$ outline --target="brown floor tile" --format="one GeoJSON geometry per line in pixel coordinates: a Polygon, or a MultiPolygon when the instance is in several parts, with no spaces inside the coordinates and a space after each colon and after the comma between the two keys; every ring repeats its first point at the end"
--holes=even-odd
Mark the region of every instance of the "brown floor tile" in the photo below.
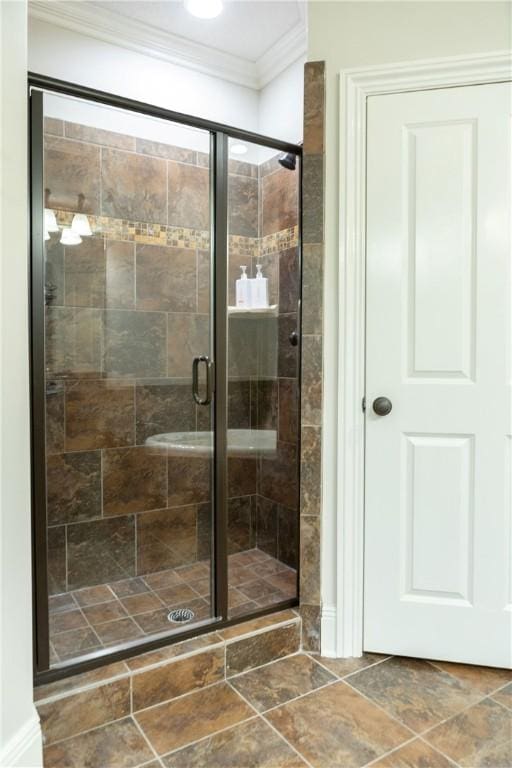
{"type": "Polygon", "coordinates": [[[450,768],[454,765],[438,752],[431,747],[420,740],[417,739],[402,747],[372,764],[372,768],[450,768]]]}
{"type": "Polygon", "coordinates": [[[243,604],[248,602],[247,596],[237,589],[230,587],[228,590],[228,605],[229,609],[235,608],[243,604]]]}
{"type": "Polygon", "coordinates": [[[340,658],[336,659],[318,656],[318,660],[323,666],[327,668],[337,676],[343,678],[348,675],[366,668],[376,663],[384,660],[387,657],[379,654],[365,653],[360,657],[340,658]]]}
{"type": "Polygon", "coordinates": [[[258,576],[255,572],[254,568],[250,567],[245,568],[243,567],[233,567],[230,563],[228,573],[228,579],[229,585],[237,587],[241,584],[256,580],[258,576]]]}
{"type": "Polygon", "coordinates": [[[270,586],[290,596],[290,597],[294,596],[297,590],[297,576],[295,571],[289,570],[282,571],[270,576],[267,576],[265,580],[270,586]]]}
{"type": "Polygon", "coordinates": [[[436,661],[430,661],[434,666],[452,675],[461,681],[482,692],[482,694],[489,694],[512,680],[512,670],[503,669],[436,661]]]}
{"type": "Polygon", "coordinates": [[[68,593],[64,593],[62,594],[49,597],[49,615],[63,611],[67,611],[72,609],[76,609],[77,604],[72,594],[68,593]]]}
{"type": "Polygon", "coordinates": [[[492,698],[496,701],[512,710],[512,683],[493,694],[492,698]]]}
{"type": "Polygon", "coordinates": [[[253,600],[259,600],[278,591],[278,588],[267,582],[267,580],[259,579],[239,586],[238,589],[242,592],[246,599],[253,600]]]}
{"type": "Polygon", "coordinates": [[[137,615],[136,620],[138,625],[140,626],[144,633],[149,634],[166,630],[170,628],[171,626],[168,620],[169,609],[166,607],[153,611],[137,615]]]}
{"type": "Polygon", "coordinates": [[[435,728],[425,736],[426,740],[464,768],[478,768],[482,766],[489,768],[509,768],[512,764],[512,712],[491,699],[487,698],[435,728]]]}
{"type": "Polygon", "coordinates": [[[96,625],[95,630],[103,643],[106,644],[134,639],[143,635],[143,632],[131,618],[127,618],[96,625]]]}
{"type": "Polygon", "coordinates": [[[101,646],[100,642],[92,629],[86,628],[58,634],[51,638],[56,652],[61,659],[77,656],[90,651],[101,646]]]}
{"type": "Polygon", "coordinates": [[[124,597],[121,601],[124,607],[129,614],[133,616],[138,614],[147,612],[158,609],[162,607],[162,603],[154,593],[141,593],[141,594],[125,598],[124,597]]]}
{"type": "Polygon", "coordinates": [[[286,622],[297,621],[297,614],[291,609],[290,609],[266,616],[260,617],[222,630],[218,633],[226,640],[231,640],[261,629],[267,628],[277,624],[286,622]]]}
{"type": "Polygon", "coordinates": [[[229,729],[169,755],[161,760],[166,768],[245,768],[301,768],[306,765],[296,753],[265,723],[260,719],[255,719],[229,729]]]}
{"type": "Polygon", "coordinates": [[[89,622],[94,625],[116,620],[127,617],[127,613],[124,609],[120,602],[116,600],[113,600],[107,603],[102,603],[84,608],[83,612],[89,622]]]}
{"type": "Polygon", "coordinates": [[[242,604],[229,609],[228,615],[230,619],[242,617],[260,609],[261,606],[258,603],[251,601],[242,604]]]}
{"type": "Polygon", "coordinates": [[[298,623],[294,623],[242,639],[228,644],[226,650],[226,675],[230,677],[276,660],[296,653],[300,647],[300,627],[298,623]]]}
{"type": "Polygon", "coordinates": [[[138,713],[135,717],[159,755],[166,753],[242,721],[252,716],[253,711],[225,682],[138,713]]]}
{"type": "Polygon", "coordinates": [[[345,768],[358,768],[396,747],[410,738],[410,732],[345,684],[339,682],[271,711],[265,716],[294,748],[298,750],[314,768],[324,768],[338,766],[345,768]]]}
{"type": "Polygon", "coordinates": [[[481,693],[448,674],[437,669],[425,661],[403,658],[393,658],[352,675],[348,682],[366,696],[380,705],[388,712],[416,732],[421,732],[458,712],[481,698],[481,693]]]}
{"type": "Polygon", "coordinates": [[[153,590],[164,589],[174,586],[178,584],[183,584],[183,579],[177,574],[175,570],[168,570],[144,576],[143,578],[145,583],[153,590]]]}
{"type": "Polygon", "coordinates": [[[43,685],[34,688],[34,700],[37,701],[43,700],[55,695],[73,691],[75,689],[82,688],[88,685],[118,677],[127,673],[129,669],[124,662],[116,662],[99,668],[43,685]]]}
{"type": "Polygon", "coordinates": [[[191,582],[201,578],[208,578],[210,575],[210,565],[204,562],[200,562],[194,564],[181,567],[176,569],[176,573],[180,576],[180,578],[187,582],[191,582]]]}
{"type": "Polygon", "coordinates": [[[195,591],[202,597],[209,597],[211,589],[211,582],[210,578],[204,578],[190,583],[190,587],[195,591]]]}
{"type": "Polygon", "coordinates": [[[121,599],[134,595],[149,591],[149,587],[145,583],[142,578],[138,577],[126,579],[111,583],[109,586],[117,597],[121,599]]]}
{"type": "Polygon", "coordinates": [[[174,605],[197,598],[197,594],[186,584],[182,584],[167,588],[168,589],[157,590],[156,593],[166,606],[174,605]]]}
{"type": "Polygon", "coordinates": [[[260,712],[270,709],[336,680],[335,676],[325,670],[308,656],[304,654],[294,656],[271,663],[255,670],[230,679],[230,683],[238,691],[260,712]]]}
{"type": "Polygon", "coordinates": [[[49,621],[50,631],[52,635],[56,633],[79,629],[86,627],[87,623],[81,611],[77,609],[53,614],[50,614],[49,621]]]}
{"type": "Polygon", "coordinates": [[[100,768],[133,768],[153,759],[154,755],[131,718],[126,718],[117,722],[104,726],[53,745],[44,750],[44,762],[45,768],[100,768]]]}
{"type": "Polygon", "coordinates": [[[208,648],[212,646],[222,644],[222,638],[214,632],[209,634],[203,635],[153,651],[138,655],[125,661],[130,670],[135,671],[142,669],[149,666],[173,659],[180,655],[208,648]]]}
{"type": "Polygon", "coordinates": [[[108,586],[104,585],[100,585],[95,587],[81,589],[74,592],[73,595],[77,603],[81,606],[90,606],[99,603],[111,601],[114,596],[108,586]]]}

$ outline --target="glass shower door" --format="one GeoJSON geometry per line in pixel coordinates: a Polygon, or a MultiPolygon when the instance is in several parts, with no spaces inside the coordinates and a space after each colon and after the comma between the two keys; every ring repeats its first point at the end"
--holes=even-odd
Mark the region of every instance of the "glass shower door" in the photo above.
{"type": "Polygon", "coordinates": [[[40,309],[40,341],[44,347],[44,397],[46,409],[44,463],[50,665],[61,665],[191,627],[212,617],[213,459],[213,403],[210,360],[213,356],[211,280],[212,264],[210,205],[210,132],[71,97],[44,94],[44,297],[40,309]]]}

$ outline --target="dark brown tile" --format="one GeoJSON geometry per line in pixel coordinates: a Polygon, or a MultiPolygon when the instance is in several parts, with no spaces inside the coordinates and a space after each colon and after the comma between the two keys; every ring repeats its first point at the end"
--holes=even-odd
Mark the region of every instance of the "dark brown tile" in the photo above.
{"type": "Polygon", "coordinates": [[[295,570],[291,569],[286,569],[274,574],[266,576],[265,581],[269,584],[276,590],[280,591],[289,599],[296,595],[297,585],[297,574],[295,570]]]}
{"type": "Polygon", "coordinates": [[[187,601],[197,599],[197,594],[186,584],[182,584],[158,590],[156,593],[166,606],[173,606],[187,601]]]}
{"type": "Polygon", "coordinates": [[[140,138],[136,138],[136,151],[141,154],[146,154],[171,160],[174,160],[178,162],[196,164],[196,153],[195,151],[165,143],[140,138]]]}
{"type": "Polygon", "coordinates": [[[77,604],[72,594],[68,593],[65,593],[49,597],[49,613],[50,615],[73,609],[77,607],[77,604]]]}
{"type": "Polygon", "coordinates": [[[106,265],[106,280],[105,307],[112,308],[132,309],[135,305],[135,243],[110,240],[107,240],[105,245],[106,265]]]}
{"type": "MultiPolygon", "coordinates": [[[[234,456],[228,458],[228,496],[231,498],[235,497],[248,496],[256,493],[256,478],[257,468],[256,459],[250,458],[239,458],[234,456]]],[[[248,549],[252,547],[244,547],[248,549]]]]}
{"type": "Polygon", "coordinates": [[[340,678],[343,678],[379,662],[384,660],[386,657],[380,654],[364,653],[361,657],[339,658],[318,657],[319,662],[340,678]]]}
{"type": "Polygon", "coordinates": [[[190,380],[193,358],[203,354],[208,354],[209,346],[209,319],[207,315],[189,314],[176,314],[168,314],[168,375],[174,377],[184,377],[190,380]]]}
{"type": "Polygon", "coordinates": [[[437,661],[429,662],[439,669],[455,677],[462,682],[482,692],[482,694],[490,694],[497,689],[501,687],[506,683],[512,681],[512,670],[486,667],[437,661]]]}
{"type": "Polygon", "coordinates": [[[146,592],[137,595],[133,595],[122,599],[121,601],[126,612],[132,616],[143,613],[152,611],[163,607],[161,600],[152,592],[146,592]]]}
{"type": "Polygon", "coordinates": [[[156,750],[160,755],[221,730],[251,717],[254,711],[225,683],[219,684],[138,713],[134,716],[156,750]]]}
{"type": "Polygon", "coordinates": [[[64,130],[66,137],[89,143],[129,150],[135,150],[135,138],[127,135],[95,127],[69,122],[64,123],[64,130]]]}
{"type": "Polygon", "coordinates": [[[261,458],[259,476],[259,492],[263,496],[289,508],[295,507],[298,501],[297,496],[297,446],[294,444],[278,442],[276,454],[261,458]]]}
{"type": "Polygon", "coordinates": [[[102,149],[101,181],[102,185],[102,215],[135,221],[167,224],[166,170],[166,161],[159,159],[111,149],[102,149]]]}
{"type": "Polygon", "coordinates": [[[266,338],[273,339],[275,335],[269,327],[269,322],[275,324],[275,318],[266,319],[260,318],[256,325],[253,320],[241,317],[231,316],[228,323],[228,377],[232,379],[237,378],[246,380],[259,374],[259,365],[261,375],[275,375],[275,356],[270,348],[270,343],[262,344],[260,340],[261,335],[266,332],[266,338]],[[262,347],[262,352],[272,357],[273,368],[268,372],[269,365],[264,365],[259,354],[262,347]]]}
{"type": "Polygon", "coordinates": [[[250,428],[251,424],[251,385],[250,381],[238,381],[228,380],[228,429],[243,429],[250,428]]]}
{"type": "Polygon", "coordinates": [[[244,496],[246,497],[232,498],[228,500],[228,553],[238,552],[252,547],[254,543],[254,531],[252,517],[252,496],[244,496]]]}
{"type": "Polygon", "coordinates": [[[302,343],[302,373],[301,396],[302,424],[307,425],[320,426],[322,418],[322,338],[319,336],[303,336],[302,343]]]}
{"type": "Polygon", "coordinates": [[[312,243],[322,243],[324,238],[324,158],[320,153],[315,155],[304,155],[303,159],[302,200],[302,209],[303,213],[302,226],[303,242],[307,244],[312,243]]]}
{"type": "Polygon", "coordinates": [[[130,714],[130,680],[126,678],[63,698],[50,702],[41,704],[37,707],[44,738],[47,745],[122,718],[130,714]]]}
{"type": "Polygon", "coordinates": [[[105,585],[101,585],[93,587],[81,589],[73,593],[73,596],[77,603],[82,607],[86,607],[100,603],[112,601],[114,598],[112,591],[105,585]]]}
{"type": "Polygon", "coordinates": [[[512,712],[489,698],[480,702],[435,728],[426,735],[426,740],[463,768],[477,768],[484,766],[491,768],[506,768],[512,764],[512,712]]]}
{"type": "Polygon", "coordinates": [[[121,720],[79,735],[45,749],[44,762],[46,768],[96,768],[100,765],[118,768],[134,768],[151,760],[155,756],[131,718],[121,720]]]}
{"type": "Polygon", "coordinates": [[[152,590],[164,589],[179,584],[183,584],[184,582],[174,569],[153,573],[148,575],[144,575],[144,581],[152,590]]]}
{"type": "Polygon", "coordinates": [[[278,560],[292,568],[296,569],[298,564],[299,555],[298,551],[299,527],[298,511],[296,508],[292,509],[283,505],[279,505],[278,512],[278,549],[277,554],[278,560]]]}
{"type": "Polygon", "coordinates": [[[320,768],[327,766],[359,767],[366,764],[410,738],[410,732],[346,685],[341,682],[326,687],[303,698],[286,704],[267,714],[267,718],[292,746],[296,747],[311,765],[320,768]]]}
{"type": "Polygon", "coordinates": [[[210,574],[210,563],[206,561],[204,562],[200,562],[194,563],[178,568],[176,572],[182,580],[188,583],[201,578],[207,578],[210,574]]]}
{"type": "Polygon", "coordinates": [[[211,460],[206,457],[192,457],[168,455],[168,507],[174,507],[195,504],[208,501],[211,495],[211,460]]]}
{"type": "Polygon", "coordinates": [[[63,307],[49,307],[46,316],[46,364],[49,375],[53,376],[70,378],[101,377],[102,366],[101,351],[103,328],[102,311],[98,309],[63,307]]]}
{"type": "Polygon", "coordinates": [[[48,455],[47,460],[47,513],[49,525],[68,522],[76,522],[96,517],[101,515],[101,456],[99,451],[95,452],[80,452],[48,455]]]}
{"type": "Polygon", "coordinates": [[[224,649],[221,647],[196,654],[181,660],[176,660],[134,675],[132,679],[133,693],[133,711],[140,710],[221,681],[224,677],[224,649]]]}
{"type": "Polygon", "coordinates": [[[157,310],[171,312],[195,312],[197,308],[197,277],[196,254],[195,250],[189,249],[150,245],[137,245],[136,252],[136,301],[138,310],[157,310]]]}
{"type": "Polygon", "coordinates": [[[300,506],[301,514],[311,516],[320,516],[321,496],[321,427],[303,426],[301,432],[301,465],[300,506]]]}
{"type": "Polygon", "coordinates": [[[195,406],[192,395],[190,381],[185,379],[180,383],[173,383],[169,380],[163,379],[139,381],[136,387],[136,438],[138,444],[143,444],[148,437],[170,432],[195,430],[195,406]]]}
{"type": "Polygon", "coordinates": [[[143,632],[135,622],[130,618],[125,618],[96,625],[94,629],[104,644],[110,644],[135,639],[142,636],[143,632]]]}
{"type": "Polygon", "coordinates": [[[278,384],[278,401],[279,405],[278,438],[280,441],[293,443],[297,442],[298,430],[299,405],[297,379],[279,379],[278,384]]]}
{"type": "Polygon", "coordinates": [[[68,583],[70,591],[89,586],[93,586],[124,577],[133,575],[135,570],[135,529],[133,516],[121,516],[116,518],[98,520],[69,525],[67,533],[68,583]]]}
{"type": "Polygon", "coordinates": [[[286,169],[281,169],[267,176],[262,179],[262,235],[264,236],[298,225],[298,190],[299,176],[297,171],[293,172],[286,169]]]}
{"type": "Polygon", "coordinates": [[[204,230],[209,230],[209,169],[168,161],[168,225],[204,230]]]}
{"type": "Polygon", "coordinates": [[[167,500],[167,456],[159,450],[151,447],[140,446],[136,447],[106,450],[103,454],[103,512],[105,516],[122,515],[165,507],[167,500]]]}
{"type": "Polygon", "coordinates": [[[62,209],[76,212],[79,207],[78,194],[82,195],[81,202],[81,210],[87,214],[100,214],[100,148],[60,137],[47,136],[45,140],[44,170],[44,182],[47,193],[46,206],[55,209],[62,209]]]}
{"type": "Polygon", "coordinates": [[[458,712],[481,697],[480,692],[425,662],[420,660],[400,658],[391,658],[375,666],[370,667],[350,677],[350,684],[416,732],[421,732],[458,712]]]}
{"type": "Polygon", "coordinates": [[[93,630],[89,628],[83,628],[66,632],[60,633],[52,637],[52,643],[59,657],[62,659],[70,658],[78,656],[82,653],[88,653],[100,647],[101,644],[93,630]]]}
{"type": "Polygon", "coordinates": [[[83,608],[84,614],[90,624],[95,625],[117,620],[122,618],[126,618],[127,613],[119,601],[115,600],[111,600],[111,601],[83,608]]]}
{"type": "Polygon", "coordinates": [[[196,506],[190,506],[173,509],[163,509],[137,515],[137,573],[145,574],[179,566],[195,561],[197,556],[197,540],[196,536],[197,518],[196,506]]]}
{"type": "Polygon", "coordinates": [[[417,739],[401,747],[371,765],[381,768],[450,768],[454,765],[442,755],[431,747],[418,739],[417,739]]]}
{"type": "Polygon", "coordinates": [[[324,150],[325,99],[325,62],[319,61],[317,62],[306,62],[304,72],[304,154],[321,154],[324,150]]]}
{"type": "Polygon", "coordinates": [[[278,421],[278,380],[261,380],[251,383],[252,427],[258,429],[263,429],[276,430],[278,421]]]}
{"type": "Polygon", "coordinates": [[[309,657],[303,654],[299,654],[273,663],[231,679],[231,683],[250,704],[262,712],[305,694],[336,680],[337,679],[309,657]]]}
{"type": "Polygon", "coordinates": [[[321,335],[323,330],[323,264],[324,254],[323,245],[319,244],[303,244],[302,267],[303,272],[302,279],[302,332],[306,335],[321,335]]]}
{"type": "Polygon", "coordinates": [[[66,535],[65,526],[61,526],[49,527],[47,531],[47,541],[48,555],[47,553],[48,585],[49,595],[59,594],[66,591],[67,587],[66,580],[66,535]]]}
{"type": "Polygon", "coordinates": [[[132,657],[126,663],[130,670],[136,671],[177,658],[184,655],[206,649],[210,649],[214,646],[220,646],[223,642],[221,637],[217,633],[213,632],[208,634],[202,635],[152,651],[132,657]]]}
{"type": "Polygon", "coordinates": [[[226,649],[226,672],[229,677],[297,652],[300,647],[300,632],[298,624],[294,623],[276,629],[272,629],[257,635],[230,642],[226,649]]]}
{"type": "Polygon", "coordinates": [[[266,596],[274,593],[280,590],[264,579],[257,579],[238,586],[238,590],[249,600],[260,600],[266,596]]]}
{"type": "Polygon", "coordinates": [[[137,615],[137,622],[138,624],[146,634],[150,634],[164,631],[172,629],[172,626],[168,620],[169,608],[167,607],[137,615]]]}
{"type": "Polygon", "coordinates": [[[306,765],[301,759],[263,720],[255,718],[175,752],[163,758],[165,768],[224,768],[228,766],[249,768],[301,768],[306,765]]]}
{"type": "Polygon", "coordinates": [[[228,201],[229,223],[229,234],[254,238],[258,237],[258,180],[253,178],[230,174],[228,182],[228,201]]]}
{"type": "Polygon", "coordinates": [[[128,669],[124,662],[117,662],[104,666],[76,675],[71,676],[43,685],[34,687],[34,702],[43,701],[55,696],[76,692],[86,687],[118,678],[127,675],[128,669]]]}
{"type": "Polygon", "coordinates": [[[278,510],[279,506],[277,503],[258,495],[256,497],[256,536],[257,546],[265,552],[274,557],[277,556],[278,515],[278,510]]]}
{"type": "Polygon", "coordinates": [[[47,454],[49,454],[63,451],[65,438],[64,429],[64,412],[65,408],[64,383],[59,381],[46,380],[46,448],[47,454]]]}
{"type": "Polygon", "coordinates": [[[320,604],[320,518],[317,516],[305,516],[301,515],[300,522],[300,594],[302,599],[309,604],[320,604]]]}
{"type": "Polygon", "coordinates": [[[106,258],[104,241],[102,237],[84,237],[80,244],[65,248],[64,262],[65,280],[65,303],[69,306],[102,307],[106,306],[106,258]]]}
{"type": "Polygon", "coordinates": [[[166,376],[167,370],[166,348],[167,342],[166,314],[159,312],[145,312],[118,310],[107,310],[105,314],[105,333],[104,366],[105,373],[109,376],[150,377],[157,377],[166,376]]]}
{"type": "Polygon", "coordinates": [[[69,382],[66,386],[66,450],[86,450],[111,447],[117,447],[133,444],[134,438],[134,388],[131,383],[113,380],[106,381],[81,381],[69,382]]]}
{"type": "Polygon", "coordinates": [[[207,559],[211,557],[213,532],[214,528],[213,507],[213,503],[202,503],[197,505],[197,555],[198,559],[207,559]]]}
{"type": "Polygon", "coordinates": [[[298,302],[300,297],[299,276],[298,248],[295,247],[279,253],[279,311],[282,313],[296,313],[298,310],[298,302]]]}

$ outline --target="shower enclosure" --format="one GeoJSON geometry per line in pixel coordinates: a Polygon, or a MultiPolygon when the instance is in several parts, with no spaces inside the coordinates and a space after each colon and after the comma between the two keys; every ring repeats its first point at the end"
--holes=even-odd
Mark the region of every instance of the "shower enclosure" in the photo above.
{"type": "Polygon", "coordinates": [[[34,567],[36,676],[46,681],[239,620],[298,603],[298,537],[300,372],[300,147],[36,75],[30,77],[31,149],[32,390],[34,567]],[[237,306],[235,286],[243,265],[252,280],[258,267],[267,281],[268,302],[237,306]]]}

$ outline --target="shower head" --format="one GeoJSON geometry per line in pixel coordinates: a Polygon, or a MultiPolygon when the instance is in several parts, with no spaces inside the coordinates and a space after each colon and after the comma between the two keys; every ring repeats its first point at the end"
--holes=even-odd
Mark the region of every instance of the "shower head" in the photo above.
{"type": "Polygon", "coordinates": [[[280,156],[278,161],[281,166],[289,170],[296,170],[296,155],[293,153],[287,153],[280,156]]]}

